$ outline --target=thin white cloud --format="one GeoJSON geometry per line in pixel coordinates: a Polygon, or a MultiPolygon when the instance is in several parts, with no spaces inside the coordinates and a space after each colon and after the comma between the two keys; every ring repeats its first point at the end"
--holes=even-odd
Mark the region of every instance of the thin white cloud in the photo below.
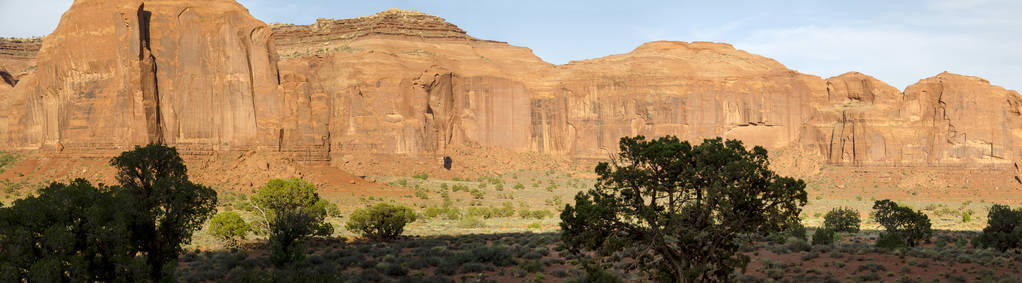
{"type": "Polygon", "coordinates": [[[1022,40],[1017,34],[1022,28],[1022,17],[1018,17],[1017,12],[1022,10],[1022,1],[984,0],[940,0],[928,2],[920,9],[901,13],[899,18],[865,24],[861,21],[818,25],[764,28],[754,30],[734,43],[737,47],[775,59],[796,70],[825,77],[852,71],[867,73],[900,88],[943,71],[983,77],[995,84],[1011,89],[1022,90],[1022,40]]]}
{"type": "Polygon", "coordinates": [[[851,71],[858,71],[872,75],[898,88],[902,88],[919,80],[944,71],[984,77],[994,83],[1013,89],[1022,88],[1022,83],[1016,75],[1021,61],[1017,56],[1022,45],[1019,40],[1005,39],[990,35],[909,30],[899,26],[833,27],[806,26],[790,28],[769,29],[753,32],[747,39],[734,43],[739,48],[776,59],[792,68],[805,73],[828,77],[851,71]]]}

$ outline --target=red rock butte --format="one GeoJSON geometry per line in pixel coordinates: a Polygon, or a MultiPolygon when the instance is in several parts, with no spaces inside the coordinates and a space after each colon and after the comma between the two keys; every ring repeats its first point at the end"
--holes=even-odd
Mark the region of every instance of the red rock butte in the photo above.
{"type": "Polygon", "coordinates": [[[524,47],[476,38],[441,18],[417,12],[392,9],[371,16],[340,20],[319,19],[312,25],[264,24],[233,0],[76,0],[55,31],[41,40],[0,39],[0,148],[8,150],[37,150],[62,154],[108,156],[138,144],[161,143],[175,146],[188,155],[229,151],[284,152],[297,160],[330,161],[352,153],[443,158],[454,148],[467,145],[496,146],[518,153],[535,152],[571,158],[604,158],[617,150],[619,137],[673,135],[692,141],[721,136],[772,149],[794,147],[824,155],[827,162],[839,165],[1013,168],[1022,157],[1022,96],[975,77],[941,73],[900,90],[870,76],[854,72],[827,79],[794,71],[773,60],[720,43],[659,41],[644,44],[629,53],[556,65],[545,62],[524,47]]]}

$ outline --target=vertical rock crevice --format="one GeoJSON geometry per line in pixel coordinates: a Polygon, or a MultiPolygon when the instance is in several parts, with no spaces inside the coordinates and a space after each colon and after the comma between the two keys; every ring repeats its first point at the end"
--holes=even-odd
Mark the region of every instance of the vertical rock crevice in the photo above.
{"type": "Polygon", "coordinates": [[[0,83],[4,83],[9,85],[11,87],[15,87],[18,82],[18,80],[14,78],[14,76],[7,72],[2,70],[0,70],[0,83]]]}
{"type": "Polygon", "coordinates": [[[150,24],[152,13],[145,10],[144,4],[138,8],[139,40],[139,52],[140,82],[142,95],[143,109],[146,120],[146,133],[147,143],[154,144],[163,144],[164,142],[160,109],[160,100],[158,88],[157,71],[157,66],[155,58],[151,51],[150,24]]]}

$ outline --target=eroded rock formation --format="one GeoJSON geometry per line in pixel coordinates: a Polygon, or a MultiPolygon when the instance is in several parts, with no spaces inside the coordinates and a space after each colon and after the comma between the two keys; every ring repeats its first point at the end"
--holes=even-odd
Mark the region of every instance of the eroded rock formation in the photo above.
{"type": "Polygon", "coordinates": [[[579,158],[604,158],[616,150],[618,138],[628,135],[674,135],[693,141],[720,136],[770,148],[805,147],[820,152],[830,163],[867,166],[931,166],[1010,167],[1022,157],[1022,96],[977,78],[943,73],[900,91],[868,75],[850,73],[827,79],[798,73],[773,60],[718,43],[650,42],[629,53],[559,65],[547,64],[526,48],[475,38],[439,17],[392,9],[372,16],[342,20],[318,20],[314,25],[264,25],[233,1],[124,0],[120,1],[77,0],[56,31],[45,40],[38,56],[39,71],[27,76],[3,97],[7,122],[0,124],[5,147],[92,151],[156,141],[178,146],[187,152],[249,150],[290,152],[306,160],[337,160],[351,152],[442,157],[459,145],[499,146],[518,152],[536,152],[579,158]]]}
{"type": "Polygon", "coordinates": [[[905,165],[950,166],[1008,166],[1022,157],[1019,140],[1022,136],[1022,118],[1019,114],[1019,93],[990,85],[986,80],[944,72],[911,85],[903,93],[871,77],[856,73],[850,73],[827,79],[828,101],[813,105],[821,112],[810,123],[810,132],[814,132],[816,143],[832,163],[895,166],[905,165]]]}
{"type": "Polygon", "coordinates": [[[12,88],[21,78],[32,71],[36,54],[40,48],[42,43],[42,38],[0,38],[0,89],[5,86],[12,88]]]}
{"type": "Polygon", "coordinates": [[[304,151],[321,144],[323,137],[307,138],[299,116],[311,113],[309,105],[299,105],[300,98],[287,95],[280,85],[276,51],[270,29],[263,23],[251,17],[243,7],[232,0],[203,1],[139,0],[102,1],[96,0],[79,0],[64,14],[58,27],[44,42],[38,56],[38,71],[17,85],[5,102],[7,148],[34,148],[71,152],[121,149],[132,145],[148,143],[168,143],[186,152],[265,149],[304,151]]]}

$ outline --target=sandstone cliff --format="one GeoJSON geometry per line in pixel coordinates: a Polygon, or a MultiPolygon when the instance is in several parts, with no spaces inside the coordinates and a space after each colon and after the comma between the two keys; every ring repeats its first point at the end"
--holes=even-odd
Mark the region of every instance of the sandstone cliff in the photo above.
{"type": "Polygon", "coordinates": [[[35,57],[42,44],[42,38],[0,38],[0,89],[6,87],[11,88],[23,77],[32,71],[35,63],[35,57]]]}
{"type": "Polygon", "coordinates": [[[870,76],[853,72],[829,79],[798,73],[773,60],[718,43],[650,42],[628,53],[558,65],[543,62],[527,48],[475,38],[441,18],[416,12],[389,10],[371,16],[342,20],[321,19],[311,25],[264,25],[233,1],[159,0],[110,1],[78,0],[62,19],[59,28],[45,40],[37,56],[39,71],[25,77],[2,98],[6,123],[0,123],[0,141],[13,148],[92,152],[151,142],[174,144],[189,153],[254,150],[287,152],[304,160],[340,160],[351,154],[380,154],[443,159],[468,146],[499,147],[515,152],[537,152],[573,158],[603,158],[616,151],[618,138],[628,135],[674,135],[693,141],[722,135],[772,149],[803,148],[818,152],[831,164],[867,166],[989,167],[1008,168],[1022,157],[1020,95],[977,78],[943,73],[900,91],[870,76]]]}
{"type": "Polygon", "coordinates": [[[63,16],[57,29],[46,38],[38,55],[38,72],[17,85],[5,102],[7,119],[5,134],[8,148],[41,148],[69,152],[115,150],[137,144],[160,142],[177,146],[187,152],[262,149],[307,151],[306,147],[320,144],[325,133],[312,139],[303,133],[312,127],[298,121],[298,115],[308,115],[310,108],[298,105],[303,98],[289,96],[280,87],[276,52],[270,29],[263,23],[251,17],[243,7],[232,0],[203,1],[139,0],[102,1],[96,0],[78,0],[63,16]]]}
{"type": "Polygon", "coordinates": [[[984,80],[945,72],[907,87],[903,93],[871,77],[856,73],[850,73],[827,79],[827,102],[814,105],[822,113],[809,122],[809,129],[815,137],[807,142],[814,143],[827,155],[832,163],[893,166],[961,166],[974,167],[1007,166],[1022,158],[1022,149],[1019,142],[1022,118],[1019,114],[1019,93],[991,85],[984,80]]]}

